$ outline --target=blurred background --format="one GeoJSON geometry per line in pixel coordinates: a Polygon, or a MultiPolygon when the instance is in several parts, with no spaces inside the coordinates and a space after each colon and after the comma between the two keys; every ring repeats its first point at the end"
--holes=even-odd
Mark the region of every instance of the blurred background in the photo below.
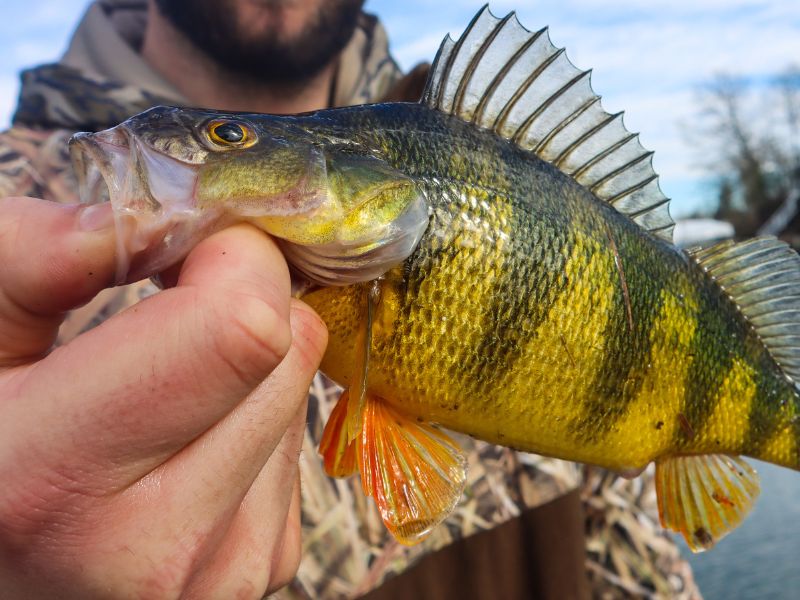
{"type": "MultiPolygon", "coordinates": [[[[800,247],[800,3],[796,0],[651,0],[645,3],[616,0],[498,1],[490,3],[496,15],[515,9],[522,23],[533,30],[549,24],[553,43],[566,47],[568,56],[581,69],[593,68],[593,85],[608,112],[625,110],[628,129],[640,132],[644,147],[655,151],[654,164],[665,193],[672,198],[672,214],[677,218],[712,217],[731,226],[697,219],[680,224],[686,243],[700,238],[773,233],[800,247]]],[[[800,474],[759,464],[763,482],[762,495],[751,518],[710,553],[690,557],[705,598],[797,598],[800,593],[800,474]]],[[[9,126],[18,94],[18,70],[38,64],[57,61],[89,0],[28,0],[5,3],[0,27],[0,128],[9,126]]],[[[366,8],[380,17],[389,33],[393,54],[404,70],[433,57],[445,33],[459,34],[480,6],[482,0],[367,0],[366,8]]]]}

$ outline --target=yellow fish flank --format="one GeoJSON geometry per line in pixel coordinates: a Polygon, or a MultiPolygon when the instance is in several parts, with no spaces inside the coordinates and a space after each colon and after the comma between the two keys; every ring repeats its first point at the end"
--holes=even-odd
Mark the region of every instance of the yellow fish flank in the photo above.
{"type": "Polygon", "coordinates": [[[201,237],[234,221],[248,221],[276,238],[295,273],[308,284],[298,293],[328,324],[329,344],[321,369],[346,389],[327,423],[320,449],[328,473],[339,478],[359,474],[365,494],[373,498],[387,527],[402,543],[414,543],[453,512],[466,480],[465,458],[444,428],[522,450],[603,466],[631,475],[655,461],[659,512],[664,526],[682,534],[693,551],[709,548],[742,521],[759,493],[757,473],[740,457],[749,456],[798,470],[800,462],[800,257],[784,243],[768,237],[684,252],[672,245],[673,224],[648,153],[615,115],[605,113],[588,80],[550,41],[546,29],[530,33],[511,14],[499,20],[484,8],[457,40],[443,40],[420,103],[370,105],[282,117],[158,106],[102,133],[76,135],[71,147],[86,199],[97,200],[99,180],[105,181],[121,222],[124,268],[149,273],[179,260],[201,237]]]}
{"type": "MultiPolygon", "coordinates": [[[[564,111],[565,123],[533,141],[520,134],[530,117],[510,136],[502,128],[514,111],[494,99],[519,62],[491,81],[469,111],[463,105],[475,79],[458,82],[449,101],[446,82],[436,81],[436,72],[460,78],[479,72],[499,37],[509,32],[508,19],[495,20],[484,11],[456,43],[443,43],[425,102],[439,109],[450,101],[450,112],[469,122],[493,104],[501,110],[482,119],[495,132],[551,161],[581,183],[581,174],[597,197],[618,209],[609,214],[602,202],[583,202],[562,189],[559,197],[518,201],[519,173],[495,167],[506,159],[502,150],[481,148],[470,163],[451,155],[443,172],[439,172],[431,226],[413,257],[378,281],[354,287],[321,289],[304,297],[330,326],[331,343],[321,368],[348,389],[330,423],[321,449],[330,473],[342,477],[359,470],[388,525],[402,541],[413,542],[452,509],[463,478],[461,458],[447,445],[439,458],[430,457],[439,439],[382,433],[377,458],[365,455],[365,431],[381,432],[381,425],[366,426],[364,415],[370,402],[393,407],[384,417],[413,430],[415,423],[432,423],[498,444],[634,473],[656,460],[662,523],[682,533],[693,550],[708,548],[740,522],[758,493],[756,473],[737,457],[742,453],[797,469],[798,414],[796,325],[798,296],[771,301],[770,290],[788,290],[800,280],[797,257],[779,241],[767,240],[724,246],[689,257],[662,243],[671,239],[671,224],[646,153],[638,149],[612,161],[614,152],[629,145],[635,136],[611,134],[608,148],[577,162],[574,144],[597,131],[574,133],[559,155],[547,145],[582,116],[591,99],[564,111]],[[449,495],[425,490],[432,480],[451,480],[449,495]],[[729,292],[716,279],[728,279],[729,292]]],[[[523,54],[540,34],[529,34],[516,51],[523,54]]],[[[601,129],[615,118],[609,116],[592,124],[601,129]]]]}

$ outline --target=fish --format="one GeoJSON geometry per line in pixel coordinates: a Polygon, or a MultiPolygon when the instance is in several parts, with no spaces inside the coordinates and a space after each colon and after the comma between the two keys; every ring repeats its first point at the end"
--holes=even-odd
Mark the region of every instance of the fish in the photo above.
{"type": "Polygon", "coordinates": [[[648,152],[618,114],[607,113],[592,88],[589,72],[577,69],[551,41],[547,28],[529,32],[512,13],[499,19],[484,6],[457,40],[447,36],[438,50],[421,102],[375,104],[282,116],[157,106],[104,132],[76,134],[69,145],[85,202],[111,201],[117,221],[120,281],[154,272],[180,260],[202,237],[233,222],[250,222],[277,239],[297,279],[307,282],[296,294],[317,311],[328,327],[329,343],[320,369],[345,388],[324,430],[319,450],[328,473],[336,478],[360,475],[364,494],[373,498],[387,527],[401,543],[415,544],[453,512],[466,483],[466,460],[448,429],[515,449],[596,465],[633,477],[653,462],[661,525],[682,535],[693,552],[710,548],[743,521],[759,494],[758,474],[744,456],[799,470],[800,460],[800,257],[783,242],[769,236],[684,251],[672,244],[673,223],[648,152]]]}

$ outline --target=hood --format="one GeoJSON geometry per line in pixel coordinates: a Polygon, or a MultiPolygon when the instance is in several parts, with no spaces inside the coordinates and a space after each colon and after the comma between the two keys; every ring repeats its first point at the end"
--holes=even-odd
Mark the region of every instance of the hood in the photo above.
{"type": "MultiPolygon", "coordinates": [[[[58,63],[42,65],[22,72],[20,97],[13,124],[37,128],[59,128],[93,131],[105,129],[153,106],[163,104],[184,106],[188,103],[175,88],[158,74],[139,54],[146,24],[147,0],[96,0],[88,8],[73,36],[66,52],[58,63]]],[[[400,77],[400,71],[388,51],[388,40],[384,29],[374,16],[362,12],[354,36],[343,51],[335,80],[334,105],[341,106],[373,102],[381,98],[400,77]]]]}

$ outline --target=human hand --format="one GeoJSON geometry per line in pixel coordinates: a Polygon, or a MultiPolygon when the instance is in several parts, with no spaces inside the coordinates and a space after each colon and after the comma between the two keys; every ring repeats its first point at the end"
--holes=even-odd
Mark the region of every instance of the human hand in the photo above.
{"type": "Polygon", "coordinates": [[[257,598],[289,581],[299,562],[299,488],[297,460],[304,429],[307,390],[327,343],[324,325],[310,308],[291,298],[287,266],[273,241],[249,225],[239,225],[217,233],[198,245],[182,263],[175,287],[152,296],[49,353],[65,311],[86,302],[113,280],[115,239],[107,208],[86,210],[27,198],[0,199],[0,558],[0,597],[257,598]]]}

